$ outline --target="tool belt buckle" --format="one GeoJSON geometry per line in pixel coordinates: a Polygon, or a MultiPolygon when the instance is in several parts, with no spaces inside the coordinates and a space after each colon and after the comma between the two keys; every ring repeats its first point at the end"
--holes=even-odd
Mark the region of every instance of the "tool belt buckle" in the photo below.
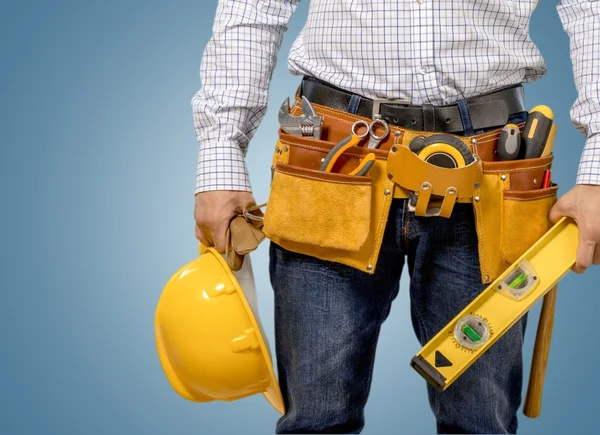
{"type": "Polygon", "coordinates": [[[381,104],[387,104],[404,105],[406,106],[410,104],[410,101],[407,99],[388,99],[378,98],[373,100],[373,104],[372,119],[382,119],[381,112],[381,104]]]}

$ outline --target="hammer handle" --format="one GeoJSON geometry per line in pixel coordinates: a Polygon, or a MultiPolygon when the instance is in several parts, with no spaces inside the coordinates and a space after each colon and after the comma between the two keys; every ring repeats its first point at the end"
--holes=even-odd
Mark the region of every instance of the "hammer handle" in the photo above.
{"type": "Polygon", "coordinates": [[[547,364],[548,360],[552,336],[557,288],[555,285],[544,297],[539,321],[534,349],[527,393],[525,400],[523,414],[530,418],[536,418],[541,414],[542,396],[547,364]]]}

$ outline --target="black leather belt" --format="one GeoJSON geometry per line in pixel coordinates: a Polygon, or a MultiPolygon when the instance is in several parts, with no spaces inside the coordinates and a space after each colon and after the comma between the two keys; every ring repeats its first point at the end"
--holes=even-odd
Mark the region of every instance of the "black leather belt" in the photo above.
{"type": "MultiPolygon", "coordinates": [[[[452,133],[456,133],[464,131],[461,112],[458,104],[435,106],[428,104],[421,106],[410,105],[407,100],[388,100],[382,99],[372,100],[346,91],[314,78],[306,76],[302,81],[300,88],[300,93],[313,103],[356,114],[370,119],[381,118],[390,124],[408,129],[426,131],[438,131],[452,133]]],[[[478,130],[502,126],[506,124],[510,115],[526,111],[523,102],[523,85],[514,85],[490,93],[467,99],[466,101],[473,129],[478,130]]]]}

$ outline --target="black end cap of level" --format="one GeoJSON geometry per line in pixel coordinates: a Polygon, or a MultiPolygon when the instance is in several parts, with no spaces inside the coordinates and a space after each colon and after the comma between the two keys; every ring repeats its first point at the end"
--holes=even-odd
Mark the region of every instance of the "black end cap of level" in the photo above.
{"type": "Polygon", "coordinates": [[[417,354],[411,361],[410,365],[431,385],[438,391],[443,391],[446,385],[446,378],[427,361],[421,356],[417,354]]]}

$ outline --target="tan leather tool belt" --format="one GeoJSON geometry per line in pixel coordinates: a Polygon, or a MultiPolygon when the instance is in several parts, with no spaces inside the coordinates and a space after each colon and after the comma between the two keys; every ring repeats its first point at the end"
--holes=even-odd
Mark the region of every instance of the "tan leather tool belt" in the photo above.
{"type": "MultiPolygon", "coordinates": [[[[549,228],[548,213],[556,200],[557,186],[541,189],[544,170],[550,169],[553,156],[522,160],[496,161],[495,151],[501,129],[470,137],[457,136],[475,156],[474,162],[462,168],[450,169],[432,165],[420,158],[407,147],[416,136],[428,137],[435,133],[402,129],[390,125],[390,132],[377,149],[368,149],[364,146],[353,146],[339,157],[335,172],[320,171],[321,162],[334,145],[348,135],[355,121],[370,119],[314,104],[317,114],[325,117],[320,140],[288,134],[280,130],[273,157],[273,178],[262,230],[269,239],[289,250],[348,265],[370,273],[374,273],[392,198],[418,197],[414,213],[418,216],[450,217],[455,203],[472,203],[476,219],[482,283],[489,283],[513,262],[549,228]],[[348,175],[368,153],[375,153],[375,163],[366,176],[348,175]]],[[[301,101],[297,99],[290,113],[301,115],[301,101]]]]}

